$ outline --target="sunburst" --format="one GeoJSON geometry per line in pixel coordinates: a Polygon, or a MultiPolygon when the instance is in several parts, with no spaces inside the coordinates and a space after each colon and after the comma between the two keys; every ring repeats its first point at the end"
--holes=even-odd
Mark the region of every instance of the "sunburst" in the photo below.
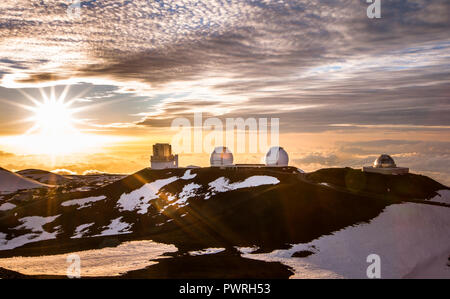
{"type": "Polygon", "coordinates": [[[24,108],[32,112],[34,115],[25,120],[34,122],[34,125],[25,133],[28,135],[37,132],[48,137],[59,137],[64,134],[75,134],[80,133],[73,124],[81,122],[81,121],[75,118],[74,114],[86,108],[86,106],[75,108],[72,105],[77,101],[77,97],[68,101],[66,98],[70,86],[66,86],[61,94],[57,97],[56,97],[54,88],[51,88],[51,93],[49,97],[42,88],[40,90],[43,101],[39,101],[22,91],[21,91],[35,106],[29,106],[25,105],[24,108]]]}
{"type": "Polygon", "coordinates": [[[4,137],[0,138],[3,145],[10,150],[18,154],[29,155],[42,155],[49,156],[52,167],[56,163],[58,156],[64,162],[67,155],[78,154],[91,154],[103,151],[105,150],[104,146],[123,142],[126,138],[122,136],[118,136],[107,134],[96,134],[96,125],[91,123],[80,117],[78,113],[82,112],[86,110],[97,109],[116,101],[112,101],[97,103],[81,104],[81,99],[90,89],[86,89],[78,95],[68,97],[70,86],[66,85],[61,93],[56,94],[55,87],[50,87],[48,93],[44,88],[39,88],[40,94],[40,99],[32,96],[23,90],[17,89],[32,104],[25,104],[15,101],[7,101],[0,99],[0,101],[13,105],[30,112],[30,116],[26,118],[16,120],[10,124],[16,124],[26,122],[31,122],[32,124],[23,134],[4,137]],[[87,128],[90,133],[86,133],[87,128]]]}
{"type": "Polygon", "coordinates": [[[58,155],[68,154],[80,151],[97,144],[92,136],[82,133],[75,125],[83,122],[83,120],[77,118],[75,114],[88,108],[87,105],[75,107],[73,106],[86,91],[72,98],[68,99],[67,97],[70,87],[68,84],[59,95],[56,95],[55,88],[51,86],[49,95],[43,88],[39,88],[41,99],[39,100],[22,90],[19,90],[33,105],[17,105],[33,113],[30,117],[21,120],[27,122],[32,122],[33,124],[21,137],[16,140],[22,148],[28,149],[30,153],[51,155],[53,160],[58,155]]]}

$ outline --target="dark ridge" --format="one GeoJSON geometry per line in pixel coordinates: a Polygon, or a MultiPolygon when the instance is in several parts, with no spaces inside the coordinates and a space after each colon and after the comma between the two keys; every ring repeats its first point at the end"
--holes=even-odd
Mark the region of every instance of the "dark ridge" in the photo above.
{"type": "Polygon", "coordinates": [[[177,279],[199,279],[207,277],[210,279],[287,279],[294,273],[292,269],[278,262],[266,262],[243,258],[239,254],[233,255],[226,253],[213,254],[196,256],[181,256],[168,259],[162,259],[156,260],[158,263],[141,270],[131,271],[122,275],[121,278],[135,279],[144,278],[155,278],[162,279],[166,278],[177,279]]]}
{"type": "Polygon", "coordinates": [[[386,175],[374,173],[369,173],[350,168],[329,168],[320,170],[306,174],[306,179],[315,183],[328,183],[329,185],[339,187],[354,193],[364,193],[389,195],[401,198],[410,199],[428,199],[434,197],[437,190],[450,189],[443,185],[428,177],[411,173],[403,175],[386,175]]]}
{"type": "Polygon", "coordinates": [[[293,253],[292,256],[292,257],[296,257],[301,258],[307,257],[314,254],[314,252],[307,250],[301,250],[303,251],[298,251],[293,253]]]}

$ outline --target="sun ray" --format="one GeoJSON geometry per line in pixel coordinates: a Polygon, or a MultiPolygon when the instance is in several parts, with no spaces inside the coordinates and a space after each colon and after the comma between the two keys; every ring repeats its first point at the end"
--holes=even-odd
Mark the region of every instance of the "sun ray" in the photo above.
{"type": "Polygon", "coordinates": [[[70,100],[65,103],[65,106],[68,107],[72,106],[74,103],[78,101],[80,97],[83,97],[86,93],[90,91],[91,88],[87,88],[89,89],[86,89],[82,91],[75,96],[70,100]]]}
{"type": "Polygon", "coordinates": [[[87,109],[94,109],[98,108],[115,103],[119,103],[128,100],[125,98],[118,98],[120,99],[110,100],[100,103],[92,104],[88,106],[83,106],[75,108],[71,108],[77,113],[83,111],[84,111],[87,109]]]}
{"type": "Polygon", "coordinates": [[[66,85],[58,100],[59,103],[63,104],[70,89],[70,85],[66,85]]]}
{"type": "Polygon", "coordinates": [[[80,132],[72,125],[75,123],[83,123],[74,117],[74,114],[99,105],[94,105],[74,107],[71,106],[82,96],[92,89],[90,88],[85,89],[73,98],[69,100],[66,99],[70,89],[70,85],[66,85],[60,95],[56,97],[56,91],[55,87],[50,87],[50,97],[44,88],[38,88],[41,96],[41,102],[23,90],[16,89],[28,100],[35,105],[33,106],[27,105],[0,98],[0,102],[1,102],[27,110],[33,113],[33,116],[23,119],[14,121],[14,123],[18,123],[34,121],[35,123],[24,135],[28,135],[41,129],[42,133],[55,135],[54,132],[68,130],[72,132],[80,132]]]}
{"type": "Polygon", "coordinates": [[[6,103],[10,105],[15,106],[20,108],[25,109],[29,111],[33,112],[37,109],[34,107],[22,104],[7,100],[3,99],[0,99],[0,102],[6,103]]]}
{"type": "Polygon", "coordinates": [[[24,91],[19,90],[23,96],[32,102],[35,106],[30,106],[9,102],[11,104],[33,112],[33,116],[22,120],[35,122],[23,135],[30,139],[34,139],[38,138],[45,148],[47,153],[53,160],[57,154],[69,151],[73,147],[78,146],[82,141],[85,136],[73,125],[79,123],[74,114],[78,112],[80,107],[76,108],[70,107],[77,99],[66,100],[67,96],[71,86],[65,86],[62,92],[57,97],[55,87],[51,87],[47,91],[43,88],[38,88],[41,95],[41,102],[24,91]],[[69,145],[67,142],[73,142],[78,144],[69,145]]]}
{"type": "Polygon", "coordinates": [[[42,103],[38,101],[31,96],[27,93],[24,91],[20,89],[18,89],[18,91],[34,104],[36,105],[34,106],[40,106],[41,104],[42,103]]]}
{"type": "Polygon", "coordinates": [[[52,86],[51,85],[50,94],[51,103],[55,103],[56,101],[55,92],[55,88],[56,87],[52,86]]]}
{"type": "Polygon", "coordinates": [[[36,132],[40,127],[41,126],[37,123],[35,124],[31,127],[31,128],[26,131],[24,135],[31,135],[31,133],[36,132]]]}
{"type": "Polygon", "coordinates": [[[10,126],[20,124],[31,122],[34,122],[35,120],[35,118],[33,117],[27,117],[29,118],[18,119],[11,121],[3,123],[6,127],[6,125],[10,126]]]}
{"type": "Polygon", "coordinates": [[[40,93],[44,102],[44,103],[48,103],[49,101],[49,99],[43,88],[39,88],[40,93]]]}
{"type": "Polygon", "coordinates": [[[57,85],[54,89],[42,88],[37,89],[41,96],[36,99],[30,91],[18,90],[23,95],[22,99],[26,104],[23,104],[19,101],[9,101],[0,98],[0,102],[4,102],[10,105],[15,106],[30,112],[28,116],[22,119],[17,119],[13,122],[31,122],[30,127],[24,130],[23,134],[3,138],[3,142],[16,149],[21,153],[25,155],[39,155],[48,160],[51,165],[59,158],[63,158],[68,155],[76,155],[84,153],[90,153],[105,150],[104,145],[113,143],[123,139],[123,137],[101,135],[89,132],[83,127],[88,126],[93,126],[85,118],[77,117],[76,113],[107,104],[93,105],[90,101],[88,105],[80,103],[72,106],[78,100],[78,96],[85,94],[89,90],[84,90],[75,98],[71,96],[68,98],[70,86],[65,86],[60,90],[57,85]],[[30,101],[30,105],[26,105],[28,102],[26,100],[30,101]]]}

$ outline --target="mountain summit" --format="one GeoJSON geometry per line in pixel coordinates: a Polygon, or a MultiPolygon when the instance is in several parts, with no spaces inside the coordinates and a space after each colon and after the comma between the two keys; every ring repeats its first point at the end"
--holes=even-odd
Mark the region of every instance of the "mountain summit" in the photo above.
{"type": "MultiPolygon", "coordinates": [[[[73,251],[115,246],[124,242],[143,239],[177,246],[178,256],[210,248],[224,248],[225,252],[255,248],[261,254],[290,248],[295,244],[306,244],[347,228],[370,222],[383,214],[387,207],[394,205],[400,208],[406,204],[414,204],[414,210],[424,206],[434,206],[442,213],[449,215],[449,205],[429,200],[448,188],[429,178],[413,174],[394,176],[366,173],[349,168],[335,169],[325,169],[312,173],[305,174],[292,167],[275,167],[235,169],[206,168],[153,170],[145,169],[106,186],[87,192],[51,192],[39,199],[24,203],[11,201],[18,206],[0,214],[0,256],[59,254],[73,251]]],[[[301,257],[317,254],[317,250],[309,248],[296,255],[301,257]]],[[[440,229],[450,224],[435,217],[440,229]]],[[[439,247],[450,245],[444,242],[439,247]]]]}

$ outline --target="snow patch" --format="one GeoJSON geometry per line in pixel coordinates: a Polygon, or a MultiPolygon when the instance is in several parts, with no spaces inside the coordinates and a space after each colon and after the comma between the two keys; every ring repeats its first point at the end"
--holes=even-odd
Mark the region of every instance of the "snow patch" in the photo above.
{"type": "Polygon", "coordinates": [[[63,202],[61,205],[64,206],[70,206],[77,205],[79,206],[78,209],[79,210],[83,208],[90,207],[92,203],[106,199],[106,196],[98,196],[96,197],[91,197],[80,199],[71,200],[63,202]]]}
{"type": "Polygon", "coordinates": [[[18,220],[23,224],[13,228],[17,230],[20,229],[24,229],[31,230],[32,233],[25,234],[14,238],[10,240],[6,240],[7,235],[3,233],[0,236],[0,250],[8,250],[16,248],[22,246],[26,244],[45,240],[54,239],[56,238],[58,231],[55,231],[51,233],[48,232],[43,229],[44,225],[52,222],[61,215],[56,216],[44,217],[37,216],[25,217],[18,220]]]}
{"type": "MultiPolygon", "coordinates": [[[[196,195],[196,190],[200,188],[201,186],[197,184],[193,183],[192,183],[185,185],[182,190],[178,195],[178,199],[174,202],[172,202],[166,207],[161,211],[163,211],[169,207],[169,206],[178,205],[179,207],[183,207],[187,205],[187,200],[192,197],[196,195]]],[[[170,198],[174,198],[172,195],[170,198]]],[[[168,200],[171,201],[173,200],[168,200]]]]}
{"type": "Polygon", "coordinates": [[[190,169],[188,170],[187,170],[181,178],[181,179],[185,180],[189,180],[194,178],[198,175],[196,174],[191,174],[191,169],[190,169]]]}
{"type": "Polygon", "coordinates": [[[150,200],[158,198],[158,194],[160,189],[165,186],[179,179],[175,176],[165,179],[157,180],[151,183],[148,183],[130,193],[126,193],[122,194],[117,203],[120,211],[132,211],[137,210],[139,214],[146,214],[148,210],[150,200]]]}
{"type": "Polygon", "coordinates": [[[318,184],[320,185],[328,187],[331,187],[331,185],[325,182],[321,182],[321,183],[318,184]]]}
{"type": "MultiPolygon", "coordinates": [[[[162,255],[165,253],[178,251],[175,246],[158,243],[151,241],[133,241],[123,243],[116,247],[107,247],[107,248],[73,252],[81,258],[81,277],[109,276],[118,276],[126,272],[134,270],[142,269],[157,263],[151,260],[168,257],[162,255]]],[[[67,275],[67,269],[68,265],[67,260],[68,253],[67,254],[30,257],[16,257],[0,259],[0,267],[21,273],[27,275],[67,275]]],[[[0,240],[2,237],[2,233],[0,233],[0,240]]]]}
{"type": "Polygon", "coordinates": [[[132,231],[130,231],[131,227],[131,225],[127,223],[121,221],[122,217],[115,218],[117,219],[112,220],[110,224],[106,227],[105,226],[106,229],[102,231],[99,235],[95,235],[94,237],[103,236],[115,235],[132,233],[132,231]]]}
{"type": "Polygon", "coordinates": [[[55,216],[43,217],[39,216],[35,216],[25,217],[18,220],[23,223],[22,224],[22,225],[16,227],[15,229],[26,229],[30,230],[34,232],[40,232],[44,231],[43,227],[45,224],[53,222],[54,220],[60,216],[61,215],[57,215],[55,216]]]}
{"type": "Polygon", "coordinates": [[[254,246],[252,247],[235,247],[240,253],[247,254],[257,251],[259,248],[258,246],[254,246]]]}
{"type": "Polygon", "coordinates": [[[240,189],[244,188],[255,187],[265,185],[274,185],[280,182],[277,178],[270,176],[252,176],[241,182],[230,183],[229,179],[222,177],[219,178],[214,181],[209,183],[210,195],[209,193],[206,197],[207,200],[211,195],[213,195],[217,193],[240,189]]]}
{"type": "Polygon", "coordinates": [[[367,278],[366,271],[369,264],[366,260],[369,254],[378,254],[381,259],[381,278],[401,278],[409,276],[419,277],[425,275],[423,265],[430,267],[434,264],[429,261],[439,260],[434,269],[426,269],[427,277],[430,273],[440,273],[440,278],[450,278],[450,269],[441,257],[449,254],[450,250],[450,208],[412,203],[406,203],[388,206],[386,210],[368,224],[362,224],[345,228],[330,235],[326,235],[307,244],[298,244],[287,250],[276,250],[270,253],[262,254],[243,254],[242,257],[266,261],[277,261],[293,268],[296,273],[290,278],[367,278]],[[313,246],[318,250],[315,254],[304,258],[291,258],[292,254],[298,251],[308,250],[313,246]]]}
{"type": "Polygon", "coordinates": [[[72,190],[71,192],[85,192],[90,191],[94,188],[87,186],[82,186],[84,187],[80,187],[72,190]]]}
{"type": "Polygon", "coordinates": [[[215,254],[220,252],[225,251],[225,248],[206,248],[208,249],[204,249],[196,251],[191,251],[187,253],[192,256],[197,256],[202,255],[215,254]]]}
{"type": "Polygon", "coordinates": [[[75,233],[74,236],[70,237],[73,239],[81,238],[82,237],[88,232],[88,228],[95,224],[93,223],[87,223],[89,224],[84,224],[80,225],[75,229],[75,233]]]}
{"type": "Polygon", "coordinates": [[[431,199],[430,200],[430,201],[435,202],[441,203],[450,204],[450,190],[441,190],[436,192],[439,194],[437,195],[431,199]]]}
{"type": "Polygon", "coordinates": [[[13,209],[17,206],[11,203],[5,203],[1,205],[0,206],[0,211],[5,211],[13,209]]]}

